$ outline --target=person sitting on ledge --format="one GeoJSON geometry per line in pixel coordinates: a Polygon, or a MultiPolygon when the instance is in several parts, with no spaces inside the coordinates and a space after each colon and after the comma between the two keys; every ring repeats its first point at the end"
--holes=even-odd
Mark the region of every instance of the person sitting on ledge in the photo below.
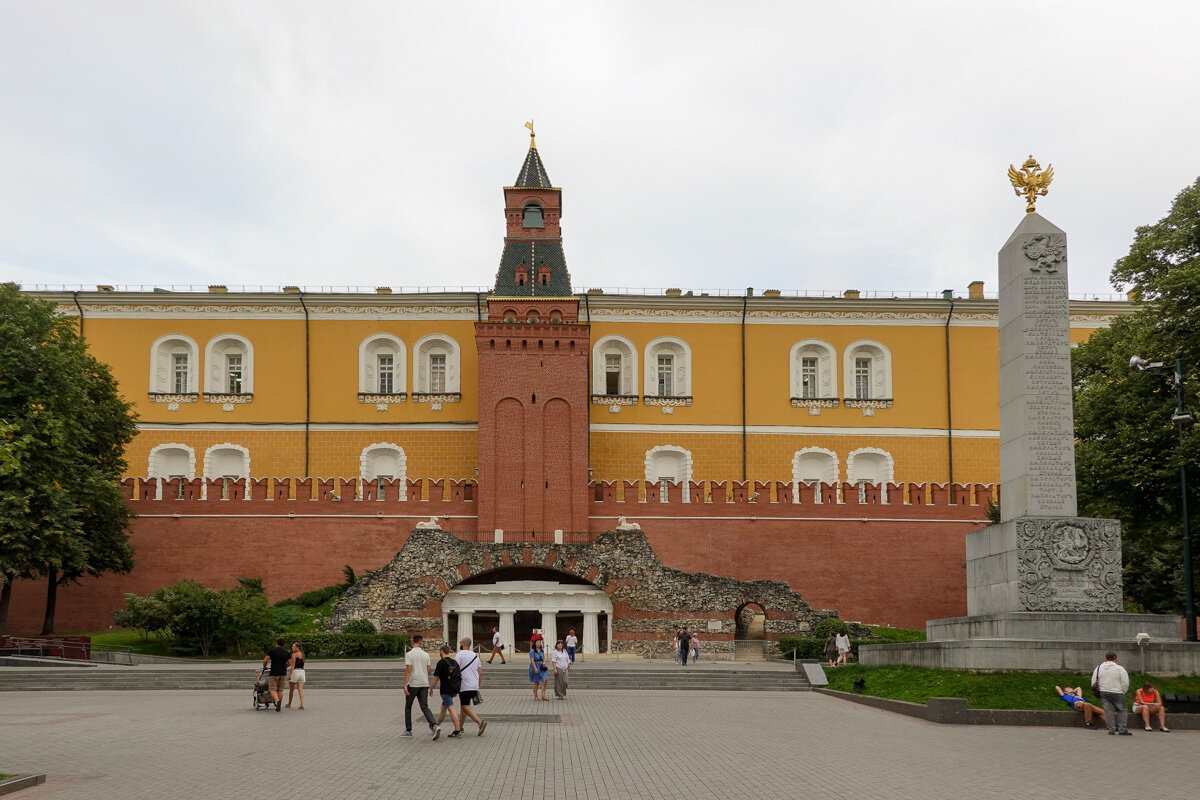
{"type": "Polygon", "coordinates": [[[1084,727],[1095,728],[1092,720],[1094,715],[1098,715],[1101,722],[1107,724],[1104,710],[1084,700],[1082,687],[1067,687],[1064,691],[1063,687],[1056,686],[1055,691],[1063,701],[1067,703],[1069,707],[1084,714],[1084,727]]]}
{"type": "Polygon", "coordinates": [[[1170,732],[1165,723],[1165,709],[1161,695],[1151,681],[1146,681],[1140,689],[1136,690],[1134,698],[1133,713],[1142,717],[1146,731],[1151,731],[1151,715],[1157,715],[1159,727],[1162,732],[1170,732]]]}

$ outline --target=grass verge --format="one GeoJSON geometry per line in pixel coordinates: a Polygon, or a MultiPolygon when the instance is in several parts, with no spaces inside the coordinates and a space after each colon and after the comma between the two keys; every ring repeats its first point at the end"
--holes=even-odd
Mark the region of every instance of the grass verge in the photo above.
{"type": "MultiPolygon", "coordinates": [[[[928,696],[966,698],[969,708],[986,709],[1065,710],[1066,706],[1053,691],[1055,686],[1082,686],[1087,699],[1098,704],[1089,687],[1090,674],[1042,672],[974,672],[906,666],[890,666],[868,667],[855,664],[846,667],[826,668],[830,689],[852,692],[855,678],[862,678],[865,682],[862,694],[925,704],[928,696]]],[[[1150,676],[1130,672],[1131,687],[1139,686],[1149,678],[1163,694],[1200,694],[1200,675],[1170,677],[1150,676]]]]}

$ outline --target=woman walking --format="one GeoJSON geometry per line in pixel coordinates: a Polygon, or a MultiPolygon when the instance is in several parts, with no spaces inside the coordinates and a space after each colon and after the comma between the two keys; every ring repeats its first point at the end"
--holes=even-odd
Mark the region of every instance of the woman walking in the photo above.
{"type": "Polygon", "coordinates": [[[691,655],[693,664],[698,661],[699,651],[699,637],[693,633],[691,637],[691,655]]]}
{"type": "Polygon", "coordinates": [[[293,642],[291,646],[291,656],[289,660],[289,696],[286,706],[290,708],[295,694],[299,693],[299,710],[305,709],[303,688],[306,679],[305,666],[305,656],[298,642],[293,642]]]}
{"type": "Polygon", "coordinates": [[[837,634],[836,639],[836,647],[838,654],[838,658],[836,664],[841,665],[848,665],[848,658],[851,651],[850,639],[847,633],[843,632],[837,634]]]}
{"type": "Polygon", "coordinates": [[[543,639],[538,639],[533,644],[530,651],[529,679],[532,686],[535,700],[549,700],[546,696],[546,688],[548,669],[545,663],[545,656],[543,639]],[[539,698],[539,685],[541,689],[541,695],[539,698]]]}
{"type": "Polygon", "coordinates": [[[827,660],[829,667],[834,667],[838,656],[838,651],[836,637],[834,633],[830,632],[825,642],[824,649],[824,654],[827,660]]]}
{"type": "Polygon", "coordinates": [[[559,640],[556,644],[551,658],[554,669],[554,690],[557,700],[565,699],[567,692],[569,670],[571,666],[570,657],[565,648],[563,640],[559,640]]]}

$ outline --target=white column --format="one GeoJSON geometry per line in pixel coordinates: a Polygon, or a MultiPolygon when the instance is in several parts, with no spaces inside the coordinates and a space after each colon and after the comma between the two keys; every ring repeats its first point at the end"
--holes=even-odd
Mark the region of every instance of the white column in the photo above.
{"type": "Polygon", "coordinates": [[[505,648],[505,658],[510,658],[514,657],[515,651],[515,644],[514,611],[499,611],[499,626],[500,632],[505,648]]]}
{"type": "Polygon", "coordinates": [[[465,638],[473,638],[472,634],[473,616],[472,612],[462,612],[458,612],[457,639],[452,645],[452,649],[457,651],[458,647],[458,642],[465,638]]]}
{"type": "Polygon", "coordinates": [[[582,639],[583,651],[585,657],[590,657],[599,653],[598,623],[599,611],[589,611],[585,610],[583,613],[583,635],[582,639]]]}
{"type": "Polygon", "coordinates": [[[554,645],[557,639],[556,617],[557,609],[541,610],[542,618],[542,628],[545,641],[545,648],[547,653],[554,649],[554,645]]]}
{"type": "Polygon", "coordinates": [[[443,620],[443,625],[442,630],[445,641],[449,644],[452,640],[452,633],[450,625],[450,611],[443,610],[442,616],[443,620]]]}

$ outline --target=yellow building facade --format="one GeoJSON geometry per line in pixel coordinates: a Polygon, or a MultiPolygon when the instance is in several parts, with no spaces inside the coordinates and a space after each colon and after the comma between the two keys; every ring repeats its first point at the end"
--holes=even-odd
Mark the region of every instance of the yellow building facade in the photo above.
{"type": "MultiPolygon", "coordinates": [[[[802,297],[777,294],[717,297],[670,291],[662,296],[580,292],[579,322],[591,326],[589,463],[594,480],[793,480],[994,483],[999,479],[997,305],[974,284],[955,298],[802,297]]],[[[213,286],[208,292],[44,292],[66,314],[78,316],[93,353],[109,364],[140,418],[140,433],[128,452],[130,475],[151,476],[476,478],[478,418],[475,324],[487,316],[487,293],[377,293],[239,292],[213,286]]],[[[1129,306],[1117,301],[1072,301],[1071,340],[1080,342],[1129,306]]]]}

